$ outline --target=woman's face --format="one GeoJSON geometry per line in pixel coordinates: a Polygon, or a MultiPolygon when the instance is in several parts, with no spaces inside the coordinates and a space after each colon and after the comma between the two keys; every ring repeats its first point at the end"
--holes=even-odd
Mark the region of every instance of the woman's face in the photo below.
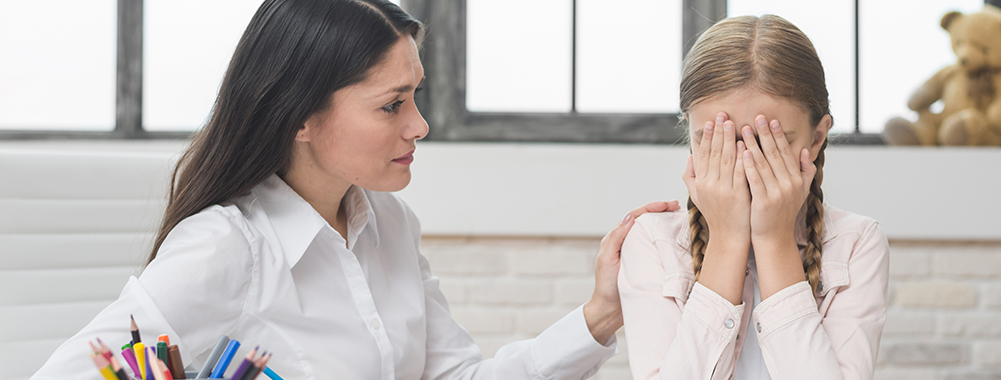
{"type": "Polygon", "coordinates": [[[371,68],[365,80],[338,90],[333,94],[330,106],[310,117],[296,135],[296,151],[292,170],[303,169],[316,180],[333,184],[349,184],[376,191],[398,191],[407,186],[411,177],[410,168],[415,148],[415,141],[424,138],[428,132],[428,125],[420,114],[414,103],[414,93],[425,75],[413,37],[407,36],[399,39],[389,50],[381,63],[371,68]]]}
{"type": "MultiPolygon", "coordinates": [[[[688,116],[692,152],[698,152],[706,121],[715,121],[718,112],[725,112],[734,123],[737,141],[743,140],[741,132],[745,126],[751,126],[756,138],[757,132],[754,124],[756,115],[763,115],[769,121],[778,119],[793,152],[799,152],[804,148],[808,148],[811,155],[811,161],[815,160],[831,125],[831,115],[825,115],[817,126],[811,126],[808,113],[797,104],[785,98],[777,97],[755,90],[744,90],[733,91],[728,94],[703,100],[690,108],[688,116]]],[[[693,155],[694,165],[698,167],[698,155],[693,155]]]]}

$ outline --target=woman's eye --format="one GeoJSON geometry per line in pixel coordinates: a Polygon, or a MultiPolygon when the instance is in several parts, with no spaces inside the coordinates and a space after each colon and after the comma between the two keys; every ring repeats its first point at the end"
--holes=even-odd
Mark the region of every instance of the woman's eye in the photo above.
{"type": "Polygon", "coordinates": [[[399,101],[393,102],[393,103],[383,107],[382,108],[383,111],[390,114],[397,114],[399,111],[400,106],[401,106],[404,101],[402,100],[397,100],[399,101]]]}

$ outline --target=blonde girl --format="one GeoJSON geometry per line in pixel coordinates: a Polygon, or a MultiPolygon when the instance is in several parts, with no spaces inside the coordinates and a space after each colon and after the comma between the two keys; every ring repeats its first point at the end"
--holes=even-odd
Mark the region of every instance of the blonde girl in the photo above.
{"type": "Polygon", "coordinates": [[[690,126],[692,152],[683,178],[690,192],[689,213],[648,214],[638,219],[623,244],[619,284],[631,368],[635,379],[872,379],[887,304],[888,250],[886,239],[874,220],[825,205],[821,187],[827,135],[832,123],[823,67],[809,39],[794,25],[778,16],[729,18],[709,28],[698,40],[685,60],[681,88],[681,111],[690,126]]]}

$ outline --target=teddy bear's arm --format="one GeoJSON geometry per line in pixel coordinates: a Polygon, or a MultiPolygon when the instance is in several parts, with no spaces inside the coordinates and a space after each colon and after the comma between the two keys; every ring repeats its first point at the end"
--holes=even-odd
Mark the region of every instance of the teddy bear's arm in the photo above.
{"type": "Polygon", "coordinates": [[[922,111],[927,110],[930,106],[941,98],[945,84],[951,76],[955,74],[957,66],[953,65],[942,69],[930,78],[916,90],[912,94],[908,102],[908,106],[911,110],[918,111],[922,111]]]}

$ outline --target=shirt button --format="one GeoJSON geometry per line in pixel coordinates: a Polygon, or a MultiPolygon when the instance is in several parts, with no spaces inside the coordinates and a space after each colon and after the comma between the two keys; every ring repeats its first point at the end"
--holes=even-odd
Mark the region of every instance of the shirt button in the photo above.
{"type": "Polygon", "coordinates": [[[748,276],[749,274],[749,270],[745,269],[745,276],[748,276]]]}
{"type": "Polygon", "coordinates": [[[726,329],[727,328],[733,328],[734,326],[734,321],[731,319],[727,319],[725,322],[726,329]]]}
{"type": "Polygon", "coordinates": [[[381,324],[378,318],[372,318],[369,323],[371,328],[374,329],[378,330],[381,326],[381,324]]]}
{"type": "Polygon", "coordinates": [[[760,333],[762,329],[760,323],[756,323],[756,328],[758,333],[760,333]]]}
{"type": "Polygon", "coordinates": [[[818,292],[822,291],[823,289],[823,285],[822,281],[818,281],[818,285],[817,288],[818,292]]]}

